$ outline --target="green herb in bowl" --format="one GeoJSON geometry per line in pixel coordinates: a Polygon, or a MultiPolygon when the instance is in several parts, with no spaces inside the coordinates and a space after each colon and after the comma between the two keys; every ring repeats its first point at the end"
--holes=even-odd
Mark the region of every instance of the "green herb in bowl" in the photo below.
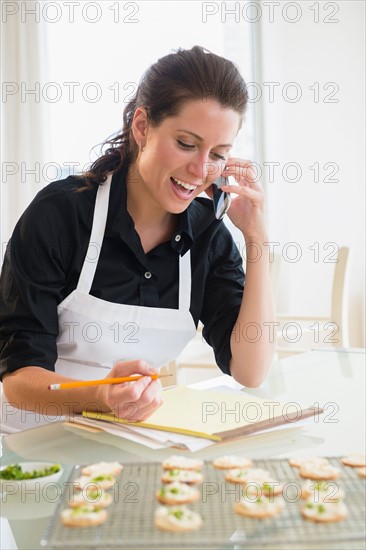
{"type": "Polygon", "coordinates": [[[11,481],[16,480],[23,480],[34,479],[42,477],[46,477],[55,474],[61,470],[61,466],[59,464],[55,464],[38,469],[34,469],[31,471],[23,471],[21,465],[17,464],[13,464],[15,465],[10,465],[0,471],[0,479],[5,480],[11,481]]]}
{"type": "Polygon", "coordinates": [[[27,490],[40,490],[45,486],[50,486],[53,484],[58,483],[64,472],[62,465],[56,463],[43,461],[35,461],[31,462],[22,462],[0,467],[0,493],[10,493],[16,498],[18,491],[27,490]]]}

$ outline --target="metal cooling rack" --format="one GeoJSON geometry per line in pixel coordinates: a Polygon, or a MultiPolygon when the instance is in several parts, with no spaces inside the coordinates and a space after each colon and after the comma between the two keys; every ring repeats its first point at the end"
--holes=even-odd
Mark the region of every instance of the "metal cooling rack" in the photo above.
{"type": "MultiPolygon", "coordinates": [[[[342,477],[335,482],[345,491],[345,500],[348,510],[348,517],[339,523],[315,524],[302,518],[300,509],[303,502],[297,494],[303,481],[298,474],[298,469],[291,467],[286,459],[271,460],[255,459],[255,466],[269,470],[272,477],[282,483],[286,483],[285,508],[278,517],[259,520],[242,517],[233,512],[233,505],[240,497],[240,486],[224,482],[224,471],[213,468],[212,463],[205,463],[203,470],[204,481],[199,488],[201,495],[200,501],[189,505],[191,509],[200,513],[203,519],[203,526],[197,531],[182,533],[161,531],[154,526],[154,512],[159,505],[154,494],[161,486],[160,478],[162,474],[161,463],[137,463],[125,464],[115,487],[111,491],[115,501],[108,509],[108,519],[102,526],[87,528],[68,528],[63,526],[60,520],[60,513],[67,505],[67,490],[58,506],[41,542],[42,546],[54,549],[87,549],[104,550],[120,548],[136,549],[155,548],[225,549],[240,548],[308,548],[312,547],[339,548],[365,548],[365,480],[359,478],[353,468],[343,466],[338,458],[329,458],[330,463],[342,470],[342,477]]],[[[70,474],[69,483],[79,477],[81,468],[77,465],[70,474]]]]}

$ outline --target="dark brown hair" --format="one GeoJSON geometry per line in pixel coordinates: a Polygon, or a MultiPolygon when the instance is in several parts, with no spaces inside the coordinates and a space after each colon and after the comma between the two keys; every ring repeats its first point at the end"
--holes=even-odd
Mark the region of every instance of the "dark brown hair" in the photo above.
{"type": "Polygon", "coordinates": [[[82,175],[86,184],[82,189],[104,182],[108,173],[115,173],[128,166],[137,158],[138,148],[131,130],[134,113],[137,107],[143,106],[147,109],[149,123],[156,128],[166,118],[170,116],[176,116],[184,103],[191,100],[200,100],[204,102],[210,99],[214,99],[224,107],[230,108],[243,116],[246,108],[248,97],[246,85],[238,70],[232,62],[209,51],[200,46],[195,46],[189,50],[179,49],[175,52],[162,57],[147,70],[142,77],[134,97],[125,107],[123,115],[123,129],[116,136],[105,141],[103,145],[109,146],[101,157],[94,161],[89,170],[82,175]]]}

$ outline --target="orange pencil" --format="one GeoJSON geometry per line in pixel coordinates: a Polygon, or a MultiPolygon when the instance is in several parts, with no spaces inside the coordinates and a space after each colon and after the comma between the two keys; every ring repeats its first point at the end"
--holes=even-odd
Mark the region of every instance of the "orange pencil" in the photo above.
{"type": "Polygon", "coordinates": [[[157,374],[153,374],[149,375],[134,375],[126,377],[110,378],[102,379],[98,380],[82,381],[71,382],[54,384],[49,385],[48,388],[50,390],[58,390],[91,386],[107,384],[116,384],[126,382],[130,382],[135,381],[140,379],[144,376],[149,376],[153,380],[171,376],[173,375],[169,374],[161,375],[157,374]]]}

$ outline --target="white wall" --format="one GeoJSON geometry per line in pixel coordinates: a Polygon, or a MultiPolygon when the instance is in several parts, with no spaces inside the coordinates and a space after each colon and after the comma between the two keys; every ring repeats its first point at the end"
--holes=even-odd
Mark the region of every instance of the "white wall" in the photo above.
{"type": "MultiPolygon", "coordinates": [[[[6,244],[19,217],[37,192],[44,186],[73,172],[79,172],[100,154],[99,144],[121,127],[123,110],[135,90],[144,71],[160,57],[180,47],[187,48],[199,44],[218,54],[233,60],[245,74],[249,74],[251,62],[250,35],[245,19],[229,20],[223,24],[219,7],[212,1],[206,8],[201,2],[167,1],[118,2],[111,0],[96,2],[75,2],[73,7],[67,2],[42,2],[31,0],[25,2],[7,2],[2,12],[1,59],[4,94],[0,105],[2,121],[0,203],[0,266],[6,244]]],[[[249,114],[246,130],[237,141],[237,146],[251,152],[253,137],[253,124],[249,114]]]]}
{"type": "Polygon", "coordinates": [[[364,28],[365,2],[348,0],[333,2],[275,2],[271,23],[268,2],[264,2],[260,26],[262,99],[257,105],[263,109],[263,161],[281,163],[275,169],[271,182],[268,168],[264,169],[264,181],[268,194],[268,215],[271,241],[281,243],[277,250],[284,251],[278,308],[280,312],[320,315],[329,309],[331,282],[334,266],[327,258],[334,248],[344,245],[353,247],[350,299],[351,331],[351,346],[364,346],[365,261],[364,192],[365,184],[364,161],[365,87],[364,28]],[[290,262],[288,256],[295,259],[296,247],[285,247],[290,242],[298,243],[301,258],[296,262],[290,262]],[[296,162],[301,169],[300,181],[287,181],[300,176],[300,169],[285,165],[296,162]],[[274,98],[269,97],[270,83],[279,83],[274,89],[274,98]],[[315,259],[314,243],[319,243],[319,262],[315,259]],[[315,163],[319,164],[319,182],[315,181],[315,163]],[[315,83],[319,90],[319,98],[315,95],[318,90],[309,88],[315,83]],[[297,102],[292,101],[297,93],[300,97],[297,102]],[[339,181],[326,181],[327,176],[339,181]],[[285,88],[291,82],[297,85],[285,88]],[[337,243],[326,248],[327,243],[337,243]]]}

